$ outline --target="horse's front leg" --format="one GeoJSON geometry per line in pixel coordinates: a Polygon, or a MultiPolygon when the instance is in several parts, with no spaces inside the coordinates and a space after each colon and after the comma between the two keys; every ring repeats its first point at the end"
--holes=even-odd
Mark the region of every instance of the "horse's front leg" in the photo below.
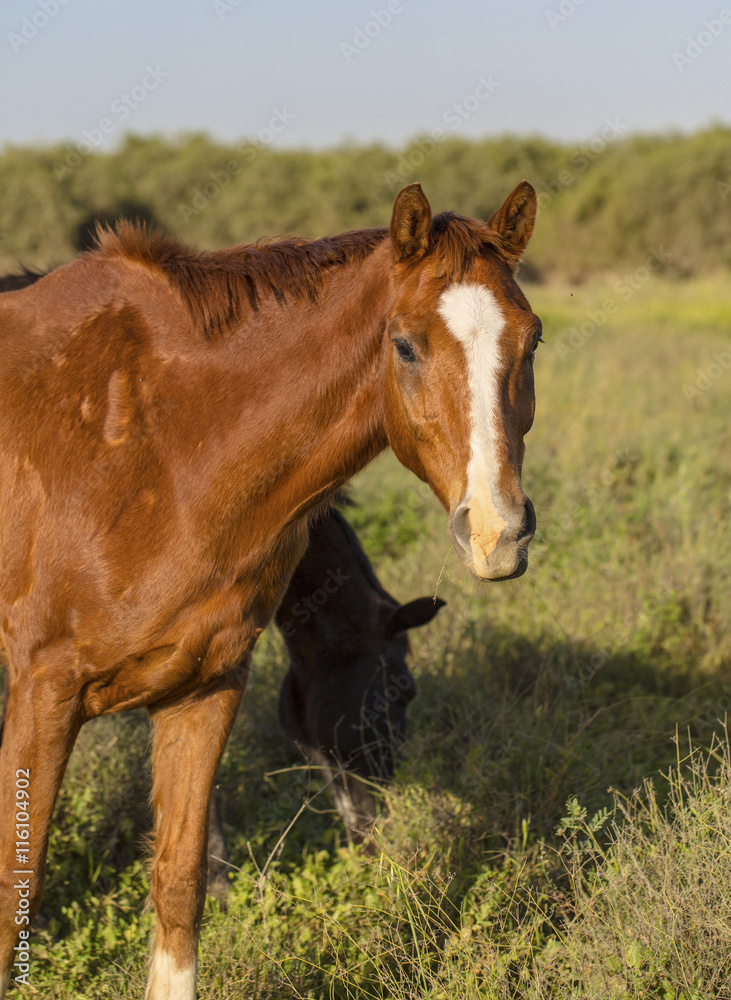
{"type": "Polygon", "coordinates": [[[69,756],[84,717],[80,697],[69,688],[68,675],[74,662],[72,652],[63,647],[57,649],[49,648],[38,651],[22,670],[16,670],[8,692],[0,753],[0,895],[0,1000],[4,995],[10,980],[27,973],[26,949],[17,950],[16,943],[27,944],[30,927],[40,905],[44,881],[49,825],[57,794],[69,756]]]}
{"type": "Polygon", "coordinates": [[[155,839],[151,896],[156,915],[155,944],[145,1000],[195,1000],[198,940],[206,886],[209,804],[214,777],[237,712],[248,674],[248,667],[240,666],[215,683],[172,704],[149,708],[153,726],[153,789],[152,798],[155,839]]]}

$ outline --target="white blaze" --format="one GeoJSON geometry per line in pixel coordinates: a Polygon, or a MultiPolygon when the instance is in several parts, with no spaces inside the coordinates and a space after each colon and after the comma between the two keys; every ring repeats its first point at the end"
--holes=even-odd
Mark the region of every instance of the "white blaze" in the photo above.
{"type": "Polygon", "coordinates": [[[502,367],[501,338],[506,321],[501,308],[492,292],[481,284],[457,283],[446,289],[439,298],[438,311],[451,333],[463,346],[467,362],[471,408],[470,416],[471,436],[467,491],[463,501],[467,503],[473,495],[487,489],[494,506],[492,483],[497,467],[497,425],[500,406],[499,391],[499,375],[502,367]]]}

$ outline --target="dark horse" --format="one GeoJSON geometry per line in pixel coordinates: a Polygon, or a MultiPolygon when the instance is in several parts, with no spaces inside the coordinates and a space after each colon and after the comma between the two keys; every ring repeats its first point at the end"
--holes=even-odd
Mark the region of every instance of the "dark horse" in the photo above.
{"type": "MultiPolygon", "coordinates": [[[[417,691],[405,659],[409,650],[407,631],[431,621],[445,601],[425,596],[401,605],[381,585],[351,526],[337,510],[311,524],[308,548],[295,571],[274,618],[286,641],[291,662],[279,695],[279,720],[285,734],[295,742],[329,785],[350,840],[359,841],[366,837],[376,815],[375,787],[392,780],[395,757],[406,733],[406,708],[417,691]]],[[[209,889],[221,899],[227,886],[227,851],[214,795],[209,832],[209,889]]]]}
{"type": "Polygon", "coordinates": [[[370,783],[387,782],[393,777],[394,756],[405,735],[407,706],[417,691],[405,659],[409,649],[406,631],[430,622],[444,602],[426,596],[401,605],[381,586],[350,525],[336,510],[312,529],[309,548],[294,573],[275,618],[287,644],[291,663],[280,692],[279,716],[282,729],[331,780],[336,802],[351,839],[362,839],[376,812],[370,783]]]}
{"type": "Polygon", "coordinates": [[[205,892],[207,817],[212,783],[244,689],[250,650],[279,605],[307,543],[309,520],[358,471],[389,444],[401,462],[432,487],[448,513],[448,534],[463,563],[481,580],[509,580],[525,572],[536,516],[520,482],[525,439],[534,415],[533,359],[541,326],[515,281],[514,270],[533,232],[536,192],[523,181],[487,223],[447,213],[434,217],[419,184],[398,194],[389,229],[366,230],[311,242],[296,240],[197,254],[165,236],[122,225],[100,237],[99,248],[0,300],[0,637],[9,662],[10,686],[0,758],[0,826],[11,833],[0,842],[0,999],[12,975],[15,949],[41,902],[49,821],[66,764],[81,724],[98,715],[147,705],[153,724],[153,809],[155,842],[151,893],[157,921],[147,1000],[194,1000],[198,936],[205,892]]]}

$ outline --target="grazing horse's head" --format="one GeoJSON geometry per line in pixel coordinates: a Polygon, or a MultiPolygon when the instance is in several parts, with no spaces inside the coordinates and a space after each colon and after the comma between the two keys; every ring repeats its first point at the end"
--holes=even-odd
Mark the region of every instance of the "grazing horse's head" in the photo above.
{"type": "Polygon", "coordinates": [[[510,579],[524,574],[528,561],[527,550],[536,528],[534,507],[520,485],[525,435],[532,425],[535,405],[533,359],[542,328],[515,280],[513,272],[533,232],[537,196],[528,182],[521,182],[487,224],[448,213],[434,217],[418,183],[401,190],[395,202],[391,226],[393,257],[393,304],[390,312],[385,419],[389,441],[399,460],[430,485],[449,514],[448,535],[469,571],[482,580],[510,579]]]}
{"type": "Polygon", "coordinates": [[[416,685],[405,660],[410,649],[406,631],[430,623],[445,601],[424,596],[401,606],[384,591],[370,593],[362,587],[361,604],[350,613],[355,624],[347,641],[312,646],[293,637],[289,644],[293,662],[283,684],[279,702],[280,722],[289,737],[303,746],[320,750],[335,763],[370,781],[390,781],[393,776],[395,757],[406,734],[406,709],[416,693],[416,685]]]}
{"type": "Polygon", "coordinates": [[[331,772],[338,772],[331,787],[351,837],[370,826],[377,812],[372,783],[387,783],[393,776],[395,760],[405,735],[407,707],[417,691],[406,661],[409,650],[408,631],[431,622],[445,601],[426,596],[401,605],[382,586],[350,525],[337,510],[333,510],[311,525],[307,550],[294,572],[275,617],[290,651],[290,666],[282,685],[279,701],[279,719],[285,733],[302,748],[311,761],[331,772]]]}
{"type": "Polygon", "coordinates": [[[377,806],[373,791],[375,784],[388,784],[393,777],[396,758],[405,737],[407,708],[416,693],[416,684],[405,660],[409,651],[407,630],[429,623],[445,602],[425,596],[401,606],[381,588],[373,588],[361,577],[357,582],[361,591],[359,605],[350,608],[350,615],[343,615],[343,607],[334,608],[331,614],[350,619],[347,635],[339,642],[310,644],[305,636],[288,638],[292,661],[279,695],[279,719],[285,733],[298,744],[312,762],[330,772],[331,789],[351,839],[359,840],[376,818],[377,806]]]}

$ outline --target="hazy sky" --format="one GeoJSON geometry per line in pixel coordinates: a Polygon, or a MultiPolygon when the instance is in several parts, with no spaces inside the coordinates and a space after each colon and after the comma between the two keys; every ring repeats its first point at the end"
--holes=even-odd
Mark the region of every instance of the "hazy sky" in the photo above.
{"type": "Polygon", "coordinates": [[[204,131],[226,140],[258,134],[275,145],[325,146],[349,139],[399,144],[407,137],[441,128],[448,133],[475,137],[515,131],[580,141],[599,134],[609,118],[632,131],[688,130],[716,121],[731,122],[731,22],[731,13],[720,0],[582,0],[493,0],[377,0],[371,2],[228,0],[123,0],[3,0],[0,9],[0,141],[15,143],[56,140],[88,141],[109,150],[124,132],[204,131]]]}

